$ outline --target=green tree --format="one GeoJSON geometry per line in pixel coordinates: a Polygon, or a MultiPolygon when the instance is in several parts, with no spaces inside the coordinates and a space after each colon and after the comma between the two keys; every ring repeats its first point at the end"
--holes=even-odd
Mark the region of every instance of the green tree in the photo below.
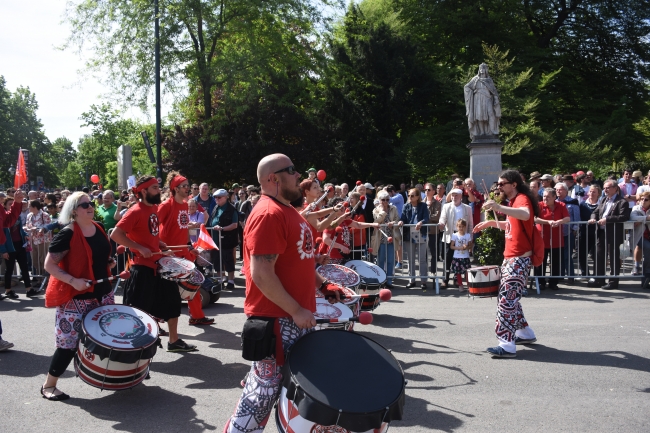
{"type": "MultiPolygon", "coordinates": [[[[213,100],[215,89],[228,85],[234,88],[243,77],[255,76],[253,65],[267,67],[294,62],[299,58],[312,56],[314,49],[314,23],[323,20],[316,4],[297,0],[181,0],[174,2],[160,1],[161,78],[167,90],[185,92],[184,86],[189,85],[193,112],[203,119],[211,118],[214,108],[213,100]]],[[[85,0],[67,7],[67,20],[73,29],[65,47],[81,47],[89,42],[93,47],[94,54],[88,63],[89,68],[97,72],[106,71],[108,81],[128,103],[137,103],[144,107],[154,80],[154,30],[153,3],[148,0],[136,0],[125,2],[119,0],[97,1],[85,0]]]]}

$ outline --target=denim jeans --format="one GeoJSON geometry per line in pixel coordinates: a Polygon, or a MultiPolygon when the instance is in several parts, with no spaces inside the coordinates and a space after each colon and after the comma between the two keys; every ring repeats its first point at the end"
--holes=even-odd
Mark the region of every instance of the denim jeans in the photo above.
{"type": "Polygon", "coordinates": [[[575,245],[575,236],[571,231],[570,235],[564,236],[564,242],[562,262],[561,269],[561,275],[565,276],[564,275],[572,277],[575,275],[574,268],[574,261],[572,257],[573,252],[575,245]]]}
{"type": "Polygon", "coordinates": [[[380,245],[378,255],[377,265],[385,271],[387,276],[387,283],[392,285],[392,277],[394,274],[395,262],[394,247],[394,243],[383,243],[383,241],[380,245]]]}

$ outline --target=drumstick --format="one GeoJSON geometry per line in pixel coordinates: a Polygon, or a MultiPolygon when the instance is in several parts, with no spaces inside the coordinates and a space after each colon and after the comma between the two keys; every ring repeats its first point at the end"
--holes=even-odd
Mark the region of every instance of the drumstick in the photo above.
{"type": "Polygon", "coordinates": [[[316,319],[316,324],[336,323],[358,322],[361,324],[366,325],[372,323],[373,317],[371,313],[367,312],[363,312],[358,316],[354,316],[348,319],[316,319]]]}
{"type": "Polygon", "coordinates": [[[93,284],[97,284],[106,281],[111,281],[115,280],[119,278],[125,280],[131,277],[130,271],[126,270],[122,272],[117,276],[113,276],[106,278],[93,281],[87,281],[85,286],[89,287],[93,284]]]}
{"type": "MultiPolygon", "coordinates": [[[[378,295],[372,294],[365,294],[345,295],[341,295],[339,299],[352,299],[367,298],[376,296],[380,296],[379,297],[381,301],[389,301],[392,297],[392,293],[388,288],[380,290],[378,295]]],[[[324,298],[335,298],[335,295],[328,295],[324,298]]]]}
{"type": "MultiPolygon", "coordinates": [[[[332,241],[330,245],[326,255],[330,255],[329,254],[335,242],[336,236],[336,235],[332,238],[332,241]]],[[[337,226],[335,230],[335,234],[339,234],[343,231],[343,228],[341,226],[337,226]]]]}
{"type": "Polygon", "coordinates": [[[172,246],[168,246],[165,248],[172,249],[179,249],[188,248],[191,246],[187,245],[176,245],[172,246]]]}
{"type": "MultiPolygon", "coordinates": [[[[482,179],[482,182],[485,196],[489,198],[489,190],[488,190],[486,185],[484,179],[482,179]]],[[[494,209],[492,209],[494,218],[496,223],[497,223],[497,229],[498,227],[498,220],[496,212],[494,209]]]]}

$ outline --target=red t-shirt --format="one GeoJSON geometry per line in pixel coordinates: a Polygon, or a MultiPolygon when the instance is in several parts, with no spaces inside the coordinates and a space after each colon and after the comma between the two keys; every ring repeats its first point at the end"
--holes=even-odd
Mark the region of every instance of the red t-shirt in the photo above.
{"type": "MultiPolygon", "coordinates": [[[[334,238],[334,241],[339,244],[344,245],[349,249],[351,249],[352,234],[352,230],[353,230],[350,226],[352,220],[345,220],[339,225],[344,230],[340,233],[336,233],[335,228],[331,227],[325,229],[323,233],[327,233],[330,237],[334,238]]],[[[321,246],[321,254],[325,254],[329,249],[330,251],[329,256],[333,259],[342,259],[343,257],[339,249],[335,247],[330,250],[329,245],[325,245],[325,242],[321,246]]]]}
{"type": "MultiPolygon", "coordinates": [[[[116,226],[122,229],[126,234],[128,238],[154,252],[160,251],[159,242],[159,222],[157,214],[158,205],[146,205],[140,202],[132,206],[118,222],[116,226]]],[[[142,265],[157,269],[156,261],[161,257],[158,255],[154,255],[150,258],[143,258],[136,252],[134,252],[133,264],[138,265],[142,265]]]]}
{"type": "Polygon", "coordinates": [[[527,221],[519,220],[510,216],[506,217],[505,246],[504,257],[509,258],[521,256],[528,252],[532,251],[531,241],[533,233],[534,223],[534,214],[532,206],[527,196],[523,194],[518,194],[510,203],[510,207],[517,208],[527,207],[529,209],[530,217],[527,221]]]}
{"type": "Polygon", "coordinates": [[[289,317],[289,314],[264,296],[253,280],[250,274],[250,265],[251,255],[278,255],[275,267],[275,272],[284,288],[301,306],[314,312],[316,308],[314,291],[315,277],[314,242],[309,224],[292,206],[286,206],[267,196],[262,196],[248,217],[244,232],[244,271],[246,275],[246,296],[244,306],[244,314],[268,317],[289,317]]]}
{"type": "MultiPolygon", "coordinates": [[[[177,203],[173,197],[170,197],[158,207],[158,216],[160,224],[160,240],[168,245],[187,245],[189,238],[189,223],[190,221],[187,202],[177,203]]],[[[193,261],[194,257],[190,252],[188,248],[175,253],[176,256],[193,261]]]]}
{"type": "MultiPolygon", "coordinates": [[[[365,245],[366,241],[366,229],[359,229],[351,228],[354,240],[353,246],[358,247],[362,245],[365,245]]],[[[358,214],[353,217],[353,220],[359,222],[365,222],[365,216],[362,214],[358,214]]]]}
{"type": "MultiPolygon", "coordinates": [[[[544,245],[545,249],[551,249],[551,239],[552,241],[552,247],[557,248],[564,247],[563,230],[561,225],[554,228],[552,228],[547,224],[543,224],[538,226],[538,228],[541,226],[542,235],[544,239],[544,245]]],[[[556,200],[553,212],[544,202],[540,203],[540,214],[539,218],[546,220],[550,220],[557,221],[569,216],[565,203],[556,200]]]]}

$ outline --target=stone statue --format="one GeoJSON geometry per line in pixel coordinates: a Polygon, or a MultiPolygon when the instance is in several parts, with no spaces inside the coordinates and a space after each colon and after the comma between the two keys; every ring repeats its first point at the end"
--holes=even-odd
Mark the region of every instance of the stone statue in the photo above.
{"type": "Polygon", "coordinates": [[[464,92],[466,108],[466,114],[468,118],[468,125],[470,136],[473,141],[478,138],[498,138],[501,114],[501,110],[498,92],[493,81],[488,74],[488,64],[482,63],[479,67],[478,75],[473,77],[468,84],[464,85],[464,92]]]}

